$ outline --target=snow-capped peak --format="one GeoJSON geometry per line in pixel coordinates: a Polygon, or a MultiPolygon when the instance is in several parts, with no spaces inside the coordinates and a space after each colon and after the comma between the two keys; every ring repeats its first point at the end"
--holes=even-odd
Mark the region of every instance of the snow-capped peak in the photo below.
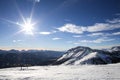
{"type": "Polygon", "coordinates": [[[111,50],[114,51],[119,51],[117,53],[117,54],[110,54],[114,52],[112,52],[101,50],[95,50],[88,47],[80,46],[73,48],[68,50],[65,54],[56,61],[56,64],[62,64],[67,65],[72,64],[72,65],[76,64],[74,65],[83,64],[105,64],[117,62],[120,62],[120,54],[119,55],[118,53],[120,53],[119,49],[120,49],[120,47],[116,46],[118,47],[112,47],[111,50]]]}

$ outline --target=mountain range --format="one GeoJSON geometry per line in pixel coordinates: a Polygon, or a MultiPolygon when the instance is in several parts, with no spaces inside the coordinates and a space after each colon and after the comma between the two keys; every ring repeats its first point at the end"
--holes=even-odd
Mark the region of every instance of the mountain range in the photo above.
{"type": "Polygon", "coordinates": [[[14,67],[25,66],[35,66],[48,65],[52,63],[57,59],[62,56],[64,52],[60,51],[56,51],[44,50],[22,50],[22,51],[11,49],[13,50],[7,50],[9,51],[4,50],[0,50],[0,68],[14,67]]]}
{"type": "Polygon", "coordinates": [[[14,67],[25,66],[33,66],[50,65],[80,65],[89,64],[93,65],[92,64],[96,65],[101,64],[107,64],[116,63],[120,62],[120,46],[115,46],[111,48],[107,49],[97,50],[99,49],[93,49],[88,47],[82,46],[77,46],[77,47],[69,49],[69,50],[65,52],[61,51],[57,51],[43,50],[21,50],[23,51],[15,50],[13,49],[8,51],[4,50],[0,50],[0,68],[14,67]]]}

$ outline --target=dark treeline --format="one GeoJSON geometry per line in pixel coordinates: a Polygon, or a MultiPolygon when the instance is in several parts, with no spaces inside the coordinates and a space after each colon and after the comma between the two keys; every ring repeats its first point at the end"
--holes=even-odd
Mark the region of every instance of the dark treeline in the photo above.
{"type": "Polygon", "coordinates": [[[15,50],[6,51],[4,50],[0,50],[0,68],[15,67],[24,66],[28,66],[43,65],[48,65],[52,63],[61,56],[62,56],[63,52],[55,51],[40,50],[39,51],[37,50],[21,51],[15,50]]]}

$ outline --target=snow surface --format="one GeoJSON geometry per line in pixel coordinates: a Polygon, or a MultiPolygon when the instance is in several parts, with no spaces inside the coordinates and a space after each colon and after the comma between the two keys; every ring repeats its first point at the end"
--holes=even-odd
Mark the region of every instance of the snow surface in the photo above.
{"type": "Polygon", "coordinates": [[[29,67],[28,69],[24,68],[24,70],[20,70],[20,67],[12,68],[10,68],[0,69],[0,80],[120,80],[120,63],[116,64],[102,65],[84,65],[80,66],[82,65],[77,66],[73,65],[75,66],[39,66],[29,67]]]}
{"type": "Polygon", "coordinates": [[[91,61],[88,59],[93,58],[97,56],[97,52],[92,52],[94,53],[89,54],[81,59],[74,62],[76,63],[73,64],[77,65],[84,61],[88,60],[87,64],[88,63],[91,61]]]}

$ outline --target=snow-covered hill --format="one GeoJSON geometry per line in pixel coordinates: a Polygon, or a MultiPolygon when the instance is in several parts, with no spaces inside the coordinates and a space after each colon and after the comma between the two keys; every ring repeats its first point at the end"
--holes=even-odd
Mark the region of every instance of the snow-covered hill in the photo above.
{"type": "Polygon", "coordinates": [[[87,64],[104,64],[115,63],[120,62],[120,47],[118,46],[110,48],[112,49],[107,50],[103,51],[105,50],[95,50],[88,47],[79,46],[74,48],[73,48],[69,50],[61,57],[54,63],[57,64],[70,65],[68,64],[72,65],[87,64]]]}
{"type": "Polygon", "coordinates": [[[115,46],[113,47],[109,48],[111,49],[106,49],[106,51],[112,52],[116,51],[120,51],[120,46],[115,46]]]}
{"type": "Polygon", "coordinates": [[[120,51],[120,46],[115,46],[111,48],[113,51],[120,51]]]}
{"type": "Polygon", "coordinates": [[[120,62],[119,64],[115,64],[103,65],[91,65],[75,66],[39,66],[29,67],[28,69],[24,68],[26,70],[20,70],[20,67],[12,68],[10,68],[0,69],[0,80],[120,80],[120,73],[119,75],[120,69],[120,62]]]}

